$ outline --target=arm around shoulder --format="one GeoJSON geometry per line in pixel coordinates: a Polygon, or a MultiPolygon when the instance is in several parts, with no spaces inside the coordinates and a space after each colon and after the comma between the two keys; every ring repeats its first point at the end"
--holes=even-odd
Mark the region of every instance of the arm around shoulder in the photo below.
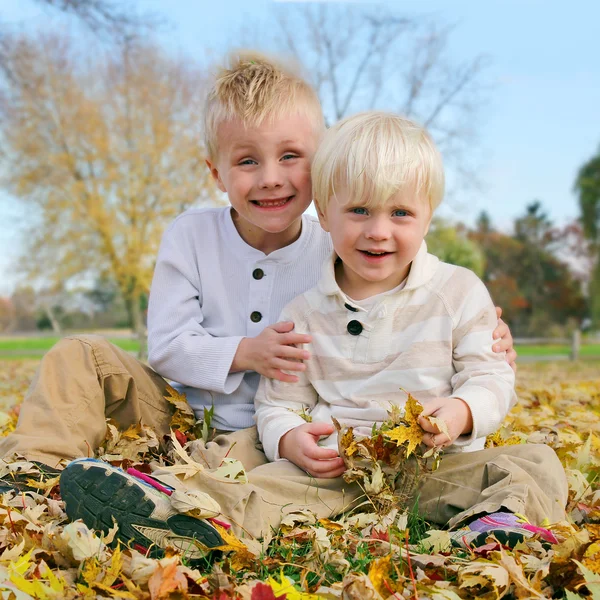
{"type": "Polygon", "coordinates": [[[505,359],[504,353],[497,353],[492,350],[493,334],[497,321],[494,305],[484,283],[472,273],[461,269],[465,292],[459,305],[455,307],[453,335],[453,363],[456,372],[451,381],[453,391],[452,396],[462,400],[470,407],[473,424],[472,434],[463,436],[456,441],[455,445],[469,445],[474,439],[486,436],[496,431],[516,401],[516,395],[514,390],[515,374],[505,359]]]}

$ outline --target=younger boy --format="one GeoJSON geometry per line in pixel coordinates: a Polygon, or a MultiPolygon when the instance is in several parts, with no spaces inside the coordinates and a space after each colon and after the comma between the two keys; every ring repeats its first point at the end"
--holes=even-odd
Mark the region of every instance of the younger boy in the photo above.
{"type": "MultiPolygon", "coordinates": [[[[208,495],[220,508],[219,518],[229,522],[239,536],[268,537],[286,514],[307,509],[322,517],[332,517],[351,507],[364,494],[358,485],[342,481],[343,461],[338,455],[331,417],[368,434],[374,424],[385,419],[390,404],[403,405],[406,389],[426,404],[425,412],[446,420],[449,438],[432,429],[425,443],[448,447],[456,453],[443,458],[441,467],[419,487],[420,508],[428,519],[453,526],[483,514],[488,515],[460,535],[467,540],[493,528],[498,535],[525,537],[533,530],[552,540],[551,533],[524,522],[516,513],[525,513],[535,521],[563,519],[566,500],[566,479],[556,455],[549,447],[533,445],[481,450],[485,436],[498,428],[514,401],[514,373],[501,355],[492,352],[492,335],[496,319],[493,305],[484,286],[471,271],[442,263],[427,252],[423,241],[434,210],[442,199],[444,180],[440,157],[426,132],[406,119],[383,113],[365,113],[345,120],[327,131],[313,164],[314,189],[321,224],[330,232],[335,251],[317,286],[295,299],[283,311],[284,320],[293,319],[296,335],[310,338],[301,350],[311,352],[295,382],[263,377],[256,398],[256,420],[267,458],[273,461],[248,470],[249,484],[230,484],[205,471],[182,483],[155,471],[154,476],[177,487],[191,487],[208,495]],[[299,413],[309,413],[313,421],[307,424],[299,413]]],[[[84,460],[70,463],[60,481],[71,517],[82,516],[87,523],[105,529],[121,506],[113,491],[128,488],[157,508],[146,531],[156,525],[158,513],[167,514],[169,526],[175,517],[165,494],[106,464],[84,460]],[[106,502],[92,517],[71,507],[77,504],[70,491],[82,488],[106,502]]],[[[189,530],[188,534],[210,547],[209,536],[189,530]]],[[[117,512],[119,524],[128,516],[117,512]]],[[[139,515],[132,527],[140,531],[139,515]]]]}

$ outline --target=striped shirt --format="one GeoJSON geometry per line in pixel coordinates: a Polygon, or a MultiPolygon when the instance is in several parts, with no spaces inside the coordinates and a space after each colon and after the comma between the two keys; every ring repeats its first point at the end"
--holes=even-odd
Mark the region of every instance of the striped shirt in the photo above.
{"type": "MultiPolygon", "coordinates": [[[[305,422],[300,413],[310,414],[313,422],[330,422],[332,417],[368,436],[374,424],[386,420],[389,405],[403,405],[409,391],[421,402],[437,397],[458,397],[469,405],[473,419],[472,432],[457,439],[449,451],[469,451],[483,448],[485,437],[497,429],[516,400],[514,389],[514,374],[503,354],[492,352],[492,334],[497,324],[495,309],[485,286],[474,273],[464,268],[444,263],[429,253],[424,242],[412,264],[405,286],[395,293],[382,295],[375,304],[362,309],[342,292],[336,282],[334,272],[335,255],[326,265],[318,285],[295,299],[284,309],[281,319],[294,321],[296,332],[311,334],[312,342],[305,347],[311,354],[299,382],[293,384],[262,378],[255,400],[257,426],[267,457],[271,460],[279,460],[279,440],[287,432],[305,422]]],[[[335,433],[320,444],[337,449],[337,438],[335,433]]]]}

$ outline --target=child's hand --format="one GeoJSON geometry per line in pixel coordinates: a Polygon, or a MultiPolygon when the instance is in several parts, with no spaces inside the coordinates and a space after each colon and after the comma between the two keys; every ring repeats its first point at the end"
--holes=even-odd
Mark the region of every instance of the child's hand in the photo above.
{"type": "Polygon", "coordinates": [[[266,377],[289,383],[294,383],[298,381],[298,377],[282,372],[283,370],[292,371],[304,371],[306,367],[302,361],[310,358],[310,352],[294,346],[309,343],[312,339],[310,335],[293,333],[294,324],[290,322],[280,322],[267,327],[257,336],[253,338],[245,338],[240,342],[231,367],[230,372],[249,370],[255,371],[266,377]]]}
{"type": "Polygon", "coordinates": [[[420,413],[418,422],[423,429],[427,432],[423,438],[423,443],[429,447],[445,447],[450,445],[461,435],[471,432],[473,426],[471,410],[467,404],[462,399],[455,398],[439,397],[424,403],[424,410],[420,413]],[[445,421],[450,438],[444,433],[440,433],[439,427],[431,424],[425,417],[430,415],[445,421]]]}
{"type": "Polygon", "coordinates": [[[287,432],[281,439],[279,445],[279,453],[281,457],[287,459],[311,475],[318,478],[331,478],[341,476],[345,470],[345,465],[343,460],[335,450],[319,447],[317,443],[321,436],[326,436],[332,434],[334,430],[334,426],[326,423],[306,423],[287,432]]]}
{"type": "Polygon", "coordinates": [[[502,311],[502,307],[496,307],[496,312],[498,319],[498,323],[493,333],[493,339],[498,341],[494,343],[494,344],[492,349],[496,352],[501,352],[506,351],[506,359],[512,369],[516,372],[517,368],[516,362],[517,354],[513,347],[513,340],[511,332],[507,324],[501,319],[502,311]]]}

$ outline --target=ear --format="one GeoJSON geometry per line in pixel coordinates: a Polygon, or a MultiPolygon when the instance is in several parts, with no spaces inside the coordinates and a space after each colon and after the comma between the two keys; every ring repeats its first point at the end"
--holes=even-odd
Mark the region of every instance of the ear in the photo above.
{"type": "Polygon", "coordinates": [[[315,198],[314,202],[317,212],[319,221],[321,226],[324,231],[329,232],[327,217],[325,212],[323,212],[319,204],[315,198]]]}
{"type": "Polygon", "coordinates": [[[211,161],[210,159],[206,159],[206,164],[209,170],[212,177],[215,181],[219,190],[227,194],[227,191],[220,176],[216,163],[211,161]]]}

